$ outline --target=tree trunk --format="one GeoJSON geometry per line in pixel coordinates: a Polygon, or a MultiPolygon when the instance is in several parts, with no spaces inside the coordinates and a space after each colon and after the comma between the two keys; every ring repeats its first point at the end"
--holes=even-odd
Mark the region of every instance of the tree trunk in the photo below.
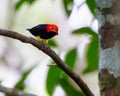
{"type": "Polygon", "coordinates": [[[96,1],[97,9],[97,17],[99,24],[99,35],[100,43],[99,66],[99,78],[100,92],[101,96],[120,96],[120,0],[94,0],[96,1]]]}

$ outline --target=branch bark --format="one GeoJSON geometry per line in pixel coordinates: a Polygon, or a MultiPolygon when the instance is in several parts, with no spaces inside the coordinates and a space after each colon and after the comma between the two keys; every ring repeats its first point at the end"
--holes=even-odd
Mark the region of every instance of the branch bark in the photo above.
{"type": "Polygon", "coordinates": [[[88,87],[86,83],[82,80],[80,76],[71,70],[60,58],[50,47],[46,45],[41,42],[39,42],[36,40],[34,38],[25,36],[13,31],[8,30],[0,29],[0,35],[9,37],[15,39],[16,39],[23,42],[23,43],[27,43],[31,44],[48,55],[49,56],[56,62],[57,66],[61,69],[67,74],[69,75],[67,76],[70,76],[84,93],[86,96],[94,96],[94,95],[88,87]]]}
{"type": "Polygon", "coordinates": [[[0,91],[7,94],[11,96],[37,96],[35,95],[30,93],[22,92],[22,91],[11,88],[4,87],[4,86],[0,84],[0,91]]]}

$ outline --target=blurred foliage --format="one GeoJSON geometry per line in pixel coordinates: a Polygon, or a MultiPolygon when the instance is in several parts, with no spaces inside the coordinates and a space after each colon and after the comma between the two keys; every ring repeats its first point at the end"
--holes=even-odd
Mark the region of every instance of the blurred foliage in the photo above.
{"type": "MultiPolygon", "coordinates": [[[[46,82],[46,87],[49,95],[52,96],[53,96],[54,91],[57,86],[61,86],[61,88],[65,91],[66,95],[67,96],[85,96],[82,92],[77,90],[77,89],[73,87],[71,83],[68,79],[69,79],[68,75],[59,69],[60,68],[54,67],[50,67],[48,71],[46,82]]],[[[72,34],[72,35],[76,35],[89,34],[91,36],[91,40],[89,44],[88,45],[86,53],[87,66],[83,72],[84,73],[88,73],[97,70],[98,65],[98,37],[97,33],[92,30],[91,27],[84,27],[73,31],[72,34]]],[[[74,48],[70,50],[69,49],[64,58],[65,63],[72,69],[74,69],[74,67],[76,64],[76,58],[79,56],[77,52],[77,48],[79,46],[76,46],[76,48],[74,48]]],[[[21,78],[15,86],[15,88],[17,88],[23,90],[25,88],[25,84],[24,83],[26,79],[30,73],[34,68],[35,67],[33,67],[28,70],[24,72],[21,78]]],[[[74,3],[73,0],[63,0],[63,3],[64,9],[69,19],[69,15],[71,14],[73,3],[74,3]]],[[[16,4],[16,5],[15,9],[17,10],[21,8],[24,3],[33,4],[33,3],[38,0],[19,0],[16,4]]],[[[95,18],[95,0],[86,0],[86,4],[87,4],[89,9],[94,16],[95,18]]],[[[57,44],[53,38],[52,40],[50,40],[48,44],[52,47],[58,47],[57,44]]]]}
{"type": "Polygon", "coordinates": [[[95,4],[95,0],[86,0],[86,4],[87,4],[92,14],[95,16],[95,11],[96,5],[95,4]]]}
{"type": "Polygon", "coordinates": [[[15,9],[17,10],[21,8],[24,3],[27,3],[31,5],[32,4],[36,1],[38,0],[19,0],[16,4],[15,9]]]}
{"type": "Polygon", "coordinates": [[[73,34],[80,35],[84,34],[88,34],[94,37],[95,35],[95,37],[98,36],[96,32],[95,32],[89,27],[84,27],[79,29],[78,29],[74,31],[73,30],[73,34]]]}
{"type": "Polygon", "coordinates": [[[30,74],[32,70],[37,66],[35,65],[33,66],[24,72],[23,72],[22,76],[19,81],[18,81],[14,87],[15,88],[22,90],[25,90],[23,89],[27,86],[25,86],[25,81],[30,74]]]}
{"type": "MultiPolygon", "coordinates": [[[[46,87],[50,96],[53,96],[54,90],[56,87],[57,86],[62,84],[64,83],[59,83],[63,80],[67,80],[65,81],[68,82],[68,75],[62,71],[58,68],[56,67],[57,68],[51,67],[50,66],[47,76],[46,83],[46,87]]],[[[76,49],[74,49],[70,50],[69,52],[67,52],[65,60],[65,62],[69,67],[73,68],[74,67],[77,55],[76,49]]],[[[66,89],[67,92],[66,93],[69,91],[67,90],[66,89]]],[[[72,88],[72,89],[76,90],[73,88],[72,88]]]]}
{"type": "Polygon", "coordinates": [[[91,36],[91,41],[88,45],[87,52],[86,53],[86,57],[88,64],[88,65],[84,71],[83,73],[86,73],[94,71],[98,69],[98,64],[97,66],[98,62],[98,54],[99,50],[98,52],[99,46],[98,48],[99,45],[98,40],[98,36],[97,35],[92,37],[91,36]]]}
{"type": "Polygon", "coordinates": [[[85,96],[83,93],[75,89],[68,80],[64,79],[60,79],[60,84],[64,91],[65,91],[66,95],[67,96],[85,96]]]}
{"type": "Polygon", "coordinates": [[[86,57],[88,64],[88,65],[84,71],[83,73],[86,73],[91,72],[97,69],[98,67],[97,63],[98,65],[98,44],[99,46],[98,41],[98,37],[97,33],[93,31],[90,27],[84,27],[82,28],[81,28],[77,30],[76,30],[72,33],[78,35],[85,34],[89,34],[91,37],[91,41],[88,45],[87,52],[86,53],[86,57]]]}
{"type": "MultiPolygon", "coordinates": [[[[47,79],[47,89],[50,96],[52,96],[53,93],[56,86],[58,86],[58,85],[62,87],[66,94],[66,96],[84,96],[84,94],[74,88],[68,81],[69,78],[66,73],[60,71],[60,69],[58,72],[58,70],[54,68],[50,68],[48,72],[47,79]],[[55,74],[54,76],[52,75],[55,74]],[[51,71],[52,70],[54,71],[51,71]]],[[[91,41],[88,45],[88,47],[86,53],[86,57],[88,64],[86,68],[84,69],[83,73],[87,73],[97,70],[98,66],[97,63],[98,65],[98,44],[99,46],[98,41],[98,34],[95,32],[89,27],[82,27],[84,28],[79,28],[81,29],[74,30],[73,35],[77,35],[88,34],[91,36],[91,41]]],[[[73,69],[76,63],[76,59],[78,55],[77,54],[77,47],[73,49],[68,51],[65,56],[65,63],[70,67],[73,69]]],[[[73,4],[73,0],[63,0],[63,2],[66,14],[67,14],[69,18],[69,16],[71,12],[70,8],[73,4]]],[[[95,1],[93,0],[86,0],[86,5],[87,3],[88,7],[93,15],[95,16],[95,1]]]]}
{"type": "Polygon", "coordinates": [[[61,70],[60,69],[56,67],[57,68],[53,67],[50,67],[47,75],[46,83],[46,87],[48,92],[50,96],[53,96],[53,93],[55,88],[59,83],[60,76],[61,74],[61,70]]]}
{"type": "Polygon", "coordinates": [[[73,69],[75,65],[77,54],[77,49],[75,48],[67,52],[66,56],[65,57],[65,65],[66,63],[69,67],[73,69]]]}
{"type": "Polygon", "coordinates": [[[63,0],[63,4],[67,15],[69,16],[72,10],[71,11],[73,4],[73,0],[63,0]]]}
{"type": "Polygon", "coordinates": [[[58,46],[54,39],[50,39],[48,42],[48,45],[52,47],[57,47],[58,46]]]}

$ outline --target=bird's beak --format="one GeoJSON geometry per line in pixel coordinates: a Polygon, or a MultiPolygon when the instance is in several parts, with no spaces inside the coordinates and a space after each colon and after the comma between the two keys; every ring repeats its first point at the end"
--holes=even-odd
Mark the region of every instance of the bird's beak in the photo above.
{"type": "Polygon", "coordinates": [[[51,31],[56,33],[56,35],[58,35],[58,31],[54,30],[51,31]]]}
{"type": "Polygon", "coordinates": [[[58,35],[58,31],[57,30],[56,35],[58,35]]]}

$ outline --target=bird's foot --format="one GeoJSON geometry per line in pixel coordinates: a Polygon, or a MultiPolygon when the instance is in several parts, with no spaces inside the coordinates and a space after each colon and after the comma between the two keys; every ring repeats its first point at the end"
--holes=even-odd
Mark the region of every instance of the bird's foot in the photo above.
{"type": "Polygon", "coordinates": [[[40,36],[36,36],[36,40],[40,42],[41,39],[40,36]]]}
{"type": "MultiPolygon", "coordinates": [[[[48,43],[48,39],[43,39],[45,40],[42,40],[44,44],[47,44],[48,43]]],[[[40,36],[36,36],[36,40],[40,42],[41,40],[40,36]]]]}
{"type": "Polygon", "coordinates": [[[46,39],[43,41],[46,45],[48,42],[48,40],[46,39]]]}

